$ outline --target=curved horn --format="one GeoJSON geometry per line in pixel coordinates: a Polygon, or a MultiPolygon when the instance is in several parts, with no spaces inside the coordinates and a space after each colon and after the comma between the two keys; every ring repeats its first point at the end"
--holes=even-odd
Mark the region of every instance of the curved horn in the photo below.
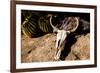
{"type": "Polygon", "coordinates": [[[76,25],[77,24],[75,28],[69,31],[72,32],[76,31],[77,27],[78,29],[79,23],[79,18],[77,17],[75,17],[76,21],[76,25]]]}
{"type": "Polygon", "coordinates": [[[50,17],[50,24],[53,29],[53,32],[57,32],[58,30],[59,29],[55,27],[52,23],[52,15],[51,14],[47,15],[50,17]]]}

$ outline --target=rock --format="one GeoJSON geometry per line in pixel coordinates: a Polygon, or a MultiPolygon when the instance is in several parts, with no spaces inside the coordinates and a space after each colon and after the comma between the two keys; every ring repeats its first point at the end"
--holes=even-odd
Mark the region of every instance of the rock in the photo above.
{"type": "MultiPolygon", "coordinates": [[[[23,45],[22,50],[22,62],[34,62],[49,61],[53,61],[54,59],[54,55],[56,51],[55,45],[56,41],[55,38],[56,40],[56,35],[54,34],[48,34],[41,37],[35,38],[29,38],[25,40],[22,39],[22,47],[23,45]],[[31,52],[28,51],[31,50],[31,52]],[[30,41],[27,41],[28,40],[30,41]]],[[[24,37],[22,38],[26,38],[28,37],[24,37]]]]}
{"type": "Polygon", "coordinates": [[[71,51],[66,58],[66,60],[86,60],[90,59],[90,34],[86,34],[88,35],[83,36],[85,35],[81,35],[81,36],[77,38],[77,42],[71,47],[71,51]]]}
{"type": "MultiPolygon", "coordinates": [[[[47,34],[41,37],[35,38],[31,38],[25,37],[23,34],[21,41],[22,41],[21,54],[21,62],[26,62],[24,63],[29,62],[43,62],[54,61],[54,56],[57,50],[55,47],[56,41],[56,34],[54,33],[49,33],[51,34],[47,34]]],[[[77,40],[70,48],[70,52],[69,50],[68,55],[66,55],[64,60],[86,60],[90,58],[90,35],[89,33],[86,35],[80,35],[75,39],[77,40]]],[[[66,47],[67,49],[67,46],[66,47]]]]}

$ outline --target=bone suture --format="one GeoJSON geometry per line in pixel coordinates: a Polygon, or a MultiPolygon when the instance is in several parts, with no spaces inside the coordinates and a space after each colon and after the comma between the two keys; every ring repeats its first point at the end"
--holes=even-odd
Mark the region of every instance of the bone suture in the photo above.
{"type": "Polygon", "coordinates": [[[23,19],[24,17],[24,19],[21,26],[22,30],[22,33],[27,36],[30,37],[39,37],[44,35],[48,33],[51,33],[56,32],[57,34],[56,45],[57,51],[54,58],[56,59],[54,60],[64,60],[65,56],[67,56],[70,51],[70,47],[76,42],[75,37],[75,35],[83,33],[83,31],[85,31],[89,32],[89,30],[90,26],[89,21],[87,21],[83,19],[82,19],[78,16],[65,16],[67,17],[63,16],[62,18],[59,18],[59,15],[55,15],[51,14],[41,15],[28,12],[30,13],[25,15],[23,12],[24,16],[23,19]],[[73,37],[73,41],[71,40],[73,37]],[[74,34],[71,34],[72,33],[74,34]],[[72,42],[69,42],[70,41],[72,42]]]}

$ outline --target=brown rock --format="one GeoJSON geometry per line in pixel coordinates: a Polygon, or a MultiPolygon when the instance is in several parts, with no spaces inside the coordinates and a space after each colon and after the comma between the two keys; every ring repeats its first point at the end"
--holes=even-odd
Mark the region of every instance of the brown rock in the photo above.
{"type": "Polygon", "coordinates": [[[85,35],[87,36],[81,35],[81,36],[77,38],[77,42],[71,47],[71,51],[67,57],[66,56],[66,60],[86,60],[90,58],[90,34],[85,35]]]}
{"type": "MultiPolygon", "coordinates": [[[[35,38],[29,38],[24,40],[22,39],[22,62],[34,62],[49,61],[53,61],[54,59],[54,55],[56,51],[55,44],[56,40],[54,39],[56,39],[56,35],[54,34],[48,34],[41,37],[35,38]],[[27,41],[28,40],[30,41],[27,41]]],[[[24,37],[22,38],[27,38],[28,37],[24,37]]]]}
{"type": "MultiPolygon", "coordinates": [[[[35,38],[30,38],[23,36],[22,35],[22,39],[21,42],[22,40],[21,55],[21,62],[43,62],[50,61],[54,61],[54,56],[57,50],[55,47],[56,39],[56,34],[52,33],[53,34],[47,34],[41,37],[35,38]]],[[[90,36],[88,33],[87,35],[83,36],[85,35],[81,35],[77,37],[77,41],[71,46],[71,51],[67,54],[69,55],[65,57],[65,60],[85,60],[90,58],[90,36]]]]}

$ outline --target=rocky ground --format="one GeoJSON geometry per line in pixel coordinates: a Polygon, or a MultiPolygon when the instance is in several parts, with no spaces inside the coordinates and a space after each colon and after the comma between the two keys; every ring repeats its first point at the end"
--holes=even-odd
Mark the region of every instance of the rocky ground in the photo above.
{"type": "MultiPolygon", "coordinates": [[[[55,48],[56,38],[56,34],[54,33],[50,33],[52,34],[47,34],[43,36],[36,38],[29,38],[25,36],[22,36],[21,42],[22,40],[21,55],[21,62],[27,62],[25,63],[30,62],[43,62],[50,61],[54,61],[54,54],[56,53],[57,49],[55,48]]],[[[79,35],[74,37],[76,38],[71,37],[73,38],[69,38],[67,43],[66,44],[64,51],[62,51],[61,58],[59,59],[64,60],[86,60],[90,58],[90,34],[88,33],[85,35],[79,35]]]]}

